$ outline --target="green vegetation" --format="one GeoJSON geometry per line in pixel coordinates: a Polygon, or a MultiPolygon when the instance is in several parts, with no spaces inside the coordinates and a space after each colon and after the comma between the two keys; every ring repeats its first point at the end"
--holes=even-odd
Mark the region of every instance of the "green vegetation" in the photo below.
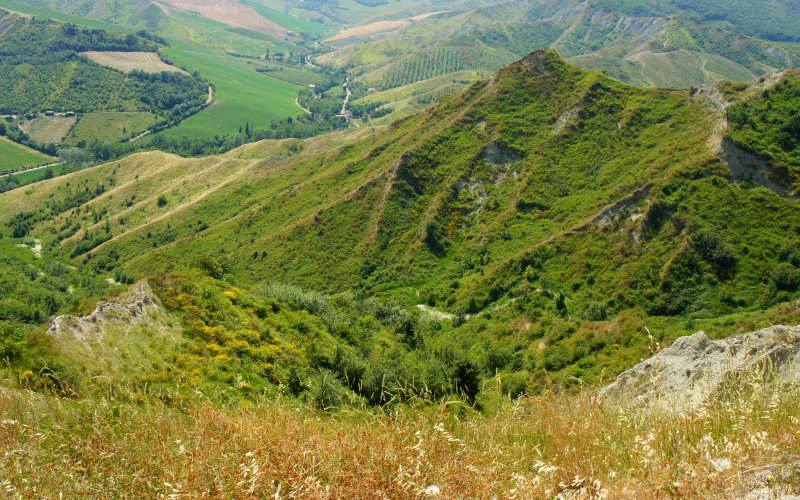
{"type": "MultiPolygon", "coordinates": [[[[175,63],[214,82],[214,103],[172,129],[169,108],[119,92],[115,112],[84,113],[68,139],[86,149],[48,145],[66,164],[0,179],[0,438],[0,487],[10,495],[186,496],[414,497],[437,493],[450,497],[739,497],[754,470],[776,472],[768,485],[795,484],[795,471],[778,474],[781,457],[797,457],[798,391],[742,374],[742,390],[722,392],[700,410],[681,413],[612,407],[594,388],[680,336],[703,330],[713,339],[778,323],[800,324],[800,213],[797,200],[800,74],[791,71],[773,88],[769,80],[682,91],[633,88],[601,72],[578,69],[553,51],[538,50],[480,82],[479,75],[534,43],[556,43],[587,65],[614,68],[628,79],[679,85],[723,74],[753,75],[787,63],[766,43],[685,14],[685,2],[674,19],[622,20],[621,11],[647,13],[652,3],[629,1],[606,13],[568,1],[561,6],[506,3],[410,22],[397,39],[353,48],[337,70],[304,64],[315,43],[274,40],[185,13],[169,15],[124,3],[97,3],[108,17],[187,29],[161,50],[175,63]],[[347,106],[360,129],[335,116],[345,100],[344,80],[352,94],[347,106]],[[736,99],[726,118],[707,99],[736,99]],[[395,108],[404,117],[383,128],[373,124],[395,108]],[[144,128],[158,129],[150,138],[116,143],[144,128]],[[394,88],[368,92],[370,81],[394,88]]],[[[262,9],[302,28],[301,16],[408,16],[435,5],[427,2],[317,1],[258,0],[262,9]]],[[[112,44],[127,40],[153,48],[158,36],[117,36],[65,26],[51,35],[112,44]]],[[[3,132],[17,142],[31,140],[10,118],[3,132]]],[[[146,76],[116,73],[106,83],[144,81],[146,76]]],[[[57,25],[37,22],[23,26],[48,32],[57,25]]],[[[66,63],[88,66],[67,48],[66,63]]],[[[744,15],[735,1],[725,19],[744,15]]],[[[149,83],[171,84],[161,74],[149,83]]]]}
{"type": "Polygon", "coordinates": [[[162,115],[175,121],[190,113],[203,104],[207,86],[206,81],[176,73],[148,74],[138,71],[126,74],[92,63],[76,54],[88,50],[122,50],[127,51],[156,50],[155,44],[146,39],[132,35],[121,37],[112,35],[100,30],[83,29],[67,24],[30,22],[25,23],[5,34],[0,41],[0,49],[4,54],[2,70],[4,74],[0,113],[20,113],[41,112],[47,110],[81,112],[104,110],[121,111],[148,111],[162,115]]]}
{"type": "Polygon", "coordinates": [[[464,47],[440,47],[409,56],[383,70],[383,78],[379,85],[388,88],[397,87],[443,75],[469,69],[475,70],[494,71],[504,64],[511,62],[515,58],[506,53],[498,57],[497,51],[489,51],[464,47]]]}
{"type": "Polygon", "coordinates": [[[148,112],[97,112],[82,114],[71,130],[65,141],[69,144],[89,143],[94,141],[103,142],[115,142],[132,137],[146,130],[156,123],[158,117],[148,112]]]}
{"type": "Polygon", "coordinates": [[[800,9],[795,2],[787,1],[774,2],[768,4],[743,0],[702,0],[657,2],[653,0],[592,0],[590,4],[596,7],[614,11],[619,11],[636,16],[652,16],[681,15],[697,21],[727,21],[747,34],[771,40],[784,41],[798,40],[797,24],[800,20],[800,9]]]}
{"type": "Polygon", "coordinates": [[[174,42],[165,52],[175,63],[192,71],[196,70],[215,84],[214,103],[204,111],[182,122],[179,126],[168,129],[163,134],[168,137],[179,138],[183,136],[194,138],[209,138],[234,132],[247,123],[263,126],[271,121],[284,119],[288,116],[296,116],[301,112],[293,102],[298,89],[297,86],[259,74],[231,56],[214,54],[200,46],[174,42]]]}
{"type": "Polygon", "coordinates": [[[321,38],[333,31],[333,27],[306,20],[301,17],[297,17],[278,10],[256,0],[246,0],[242,3],[254,7],[258,13],[271,20],[283,27],[301,34],[305,34],[310,35],[316,38],[321,38]]]}
{"type": "MultiPolygon", "coordinates": [[[[596,72],[586,72],[569,65],[552,52],[537,52],[460,94],[444,96],[424,112],[398,122],[384,131],[362,131],[359,141],[331,148],[323,137],[267,147],[268,160],[239,160],[235,151],[225,157],[188,160],[151,152],[67,177],[70,186],[56,180],[0,196],[0,220],[11,232],[47,239],[60,254],[100,273],[120,270],[131,276],[187,272],[186,255],[210,263],[189,267],[240,287],[250,310],[261,306],[258,284],[266,277],[333,294],[319,299],[335,305],[345,327],[325,326],[318,330],[325,346],[347,345],[370,378],[356,377],[329,358],[308,361],[305,374],[331,370],[337,383],[374,403],[374,378],[408,382],[408,387],[441,396],[455,389],[473,398],[481,382],[499,372],[516,392],[598,381],[627,367],[647,351],[646,327],[661,344],[700,328],[714,335],[743,325],[763,327],[779,318],[796,322],[796,311],[779,305],[798,297],[800,264],[793,237],[800,229],[797,201],[738,178],[707,149],[715,117],[688,93],[634,89],[596,72]],[[404,330],[384,323],[360,344],[349,337],[371,296],[402,311],[420,304],[444,315],[438,322],[415,310],[404,330]],[[386,353],[365,351],[380,338],[388,341],[386,353]],[[347,385],[351,378],[369,390],[347,385]],[[338,295],[352,292],[351,303],[338,295]]],[[[245,313],[242,324],[225,327],[235,332],[257,320],[245,313]]],[[[191,371],[208,372],[209,365],[191,365],[191,371]]],[[[292,334],[289,340],[299,347],[310,347],[292,334]]],[[[218,295],[232,286],[217,282],[218,295]]],[[[783,99],[775,90],[765,97],[783,99]]],[[[325,316],[310,305],[311,315],[325,316]]],[[[303,293],[289,291],[276,299],[303,293]]],[[[230,310],[221,316],[240,317],[230,310]]]]}
{"type": "Polygon", "coordinates": [[[52,162],[53,158],[44,154],[17,143],[12,142],[4,137],[0,137],[0,173],[12,172],[52,162]]]}
{"type": "Polygon", "coordinates": [[[774,166],[775,176],[786,185],[800,187],[800,81],[796,73],[786,77],[774,88],[765,90],[759,98],[752,99],[729,108],[728,117],[730,125],[730,136],[735,142],[756,154],[770,159],[774,166]]]}

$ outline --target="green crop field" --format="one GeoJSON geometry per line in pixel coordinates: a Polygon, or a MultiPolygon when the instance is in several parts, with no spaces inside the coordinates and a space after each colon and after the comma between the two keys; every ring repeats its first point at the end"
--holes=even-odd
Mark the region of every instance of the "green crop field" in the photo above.
{"type": "Polygon", "coordinates": [[[126,33],[132,31],[124,27],[101,21],[61,13],[47,9],[34,7],[7,0],[0,0],[0,7],[19,12],[33,15],[40,19],[51,19],[105,30],[111,33],[126,33]]]}
{"type": "Polygon", "coordinates": [[[53,160],[53,158],[44,154],[22,145],[13,142],[3,137],[0,137],[0,173],[11,172],[21,170],[27,167],[31,167],[43,164],[53,160]]]}
{"type": "Polygon", "coordinates": [[[66,165],[63,164],[59,165],[54,165],[48,168],[29,171],[12,175],[8,178],[14,177],[19,183],[19,185],[25,185],[40,181],[50,177],[48,171],[52,172],[52,176],[57,176],[70,171],[66,165]]]}
{"type": "Polygon", "coordinates": [[[287,13],[265,5],[257,0],[243,0],[242,3],[253,7],[257,12],[287,29],[300,33],[304,33],[319,37],[323,37],[336,31],[337,26],[328,26],[300,18],[287,13]]]}
{"type": "Polygon", "coordinates": [[[247,123],[253,125],[264,126],[272,120],[284,119],[288,116],[296,116],[302,112],[294,103],[299,87],[261,74],[232,57],[214,53],[203,47],[177,42],[164,51],[177,65],[191,70],[197,70],[215,85],[214,101],[209,107],[184,121],[176,127],[166,130],[163,134],[172,137],[190,136],[207,138],[234,132],[247,123]]]}
{"type": "Polygon", "coordinates": [[[67,138],[68,143],[73,144],[83,141],[89,142],[94,141],[109,142],[118,141],[144,131],[150,126],[156,122],[156,116],[151,113],[143,112],[97,112],[95,113],[88,113],[80,117],[67,138]]]}

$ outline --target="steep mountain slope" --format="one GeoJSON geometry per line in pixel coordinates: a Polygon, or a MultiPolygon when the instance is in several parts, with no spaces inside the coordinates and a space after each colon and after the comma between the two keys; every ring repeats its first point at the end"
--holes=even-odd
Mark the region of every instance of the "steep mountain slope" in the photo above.
{"type": "MultiPolygon", "coordinates": [[[[797,226],[796,201],[767,191],[742,187],[706,146],[715,123],[714,111],[683,93],[635,90],[598,73],[585,72],[565,64],[555,53],[537,52],[500,71],[497,76],[365,140],[321,154],[300,153],[296,158],[273,158],[248,162],[223,158],[185,160],[149,153],[76,175],[58,196],[100,185],[104,193],[66,211],[51,200],[52,212],[24,213],[36,232],[58,242],[63,252],[108,266],[119,260],[127,269],[153,271],[169,267],[176,257],[189,253],[222,256],[236,278],[251,283],[271,274],[326,290],[347,287],[376,291],[412,287],[433,303],[475,312],[520,288],[526,267],[532,287],[563,292],[578,302],[601,301],[614,310],[647,303],[653,313],[673,314],[692,309],[730,310],[769,299],[757,285],[779,259],[782,243],[770,251],[759,243],[758,258],[742,252],[752,240],[786,241],[783,231],[797,226]],[[758,218],[776,222],[756,229],[748,225],[758,218]],[[749,211],[730,213],[731,203],[749,211]]],[[[6,222],[21,193],[13,193],[2,198],[6,222]]],[[[53,192],[62,181],[36,186],[34,198],[53,192]]]]}
{"type": "MultiPolygon", "coordinates": [[[[67,258],[97,272],[134,276],[195,269],[247,288],[265,280],[279,280],[333,293],[349,291],[361,297],[378,296],[409,306],[421,304],[437,318],[452,318],[452,325],[424,343],[430,356],[439,356],[436,345],[456,345],[484,375],[498,369],[539,375],[522,375],[525,384],[542,384],[544,372],[592,380],[627,367],[648,348],[643,326],[657,327],[656,341],[667,341],[704,320],[713,328],[728,325],[769,326],[763,321],[795,322],[796,308],[769,308],[797,297],[800,282],[798,238],[800,215],[787,178],[770,160],[740,161],[730,170],[717,149],[724,115],[708,96],[725,92],[766,99],[784,94],[741,86],[740,90],[714,86],[697,93],[635,89],[601,74],[572,67],[553,52],[537,51],[486,80],[380,132],[365,128],[304,141],[264,141],[218,157],[185,159],[153,151],[0,195],[0,220],[12,235],[42,238],[45,253],[67,258]]],[[[796,74],[783,77],[795,86],[796,74]]]]}

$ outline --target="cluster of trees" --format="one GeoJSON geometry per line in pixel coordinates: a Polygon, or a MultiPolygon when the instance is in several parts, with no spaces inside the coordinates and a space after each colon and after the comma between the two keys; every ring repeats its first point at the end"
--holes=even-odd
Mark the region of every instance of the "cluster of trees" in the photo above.
{"type": "MultiPolygon", "coordinates": [[[[148,382],[174,384],[176,379],[187,381],[191,386],[180,386],[187,394],[197,387],[214,399],[221,394],[237,397],[276,391],[276,385],[295,396],[307,397],[320,407],[328,408],[350,403],[384,404],[411,396],[440,397],[450,394],[459,394],[472,401],[480,392],[482,379],[491,375],[494,362],[485,356],[471,354],[465,342],[446,332],[450,327],[393,304],[374,299],[360,300],[348,294],[329,296],[280,283],[264,283],[252,294],[221,281],[193,274],[162,276],[154,281],[166,307],[182,315],[185,335],[188,341],[183,351],[176,353],[168,370],[148,382]]],[[[225,269],[209,257],[195,263],[219,276],[224,276],[225,269]]]]}
{"type": "Polygon", "coordinates": [[[158,46],[152,39],[132,34],[123,36],[110,34],[102,30],[82,29],[70,24],[64,25],[47,22],[35,22],[19,27],[0,38],[0,71],[4,76],[0,83],[0,114],[39,112],[48,110],[81,112],[102,111],[148,111],[161,115],[169,115],[172,120],[177,116],[183,117],[193,112],[204,103],[209,83],[196,74],[192,75],[170,72],[151,74],[136,70],[128,74],[91,62],[78,54],[87,50],[156,51],[158,46]]]}

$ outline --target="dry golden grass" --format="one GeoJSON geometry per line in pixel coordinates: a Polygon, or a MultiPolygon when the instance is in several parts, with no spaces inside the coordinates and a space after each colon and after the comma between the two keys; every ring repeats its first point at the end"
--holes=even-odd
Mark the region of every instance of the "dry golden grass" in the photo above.
{"type": "Polygon", "coordinates": [[[63,116],[43,116],[29,121],[20,121],[19,126],[35,141],[43,144],[50,143],[60,143],[68,133],[77,120],[76,116],[67,117],[63,116]]]}
{"type": "Polygon", "coordinates": [[[364,36],[391,30],[408,25],[411,22],[407,20],[398,20],[394,21],[379,21],[364,25],[356,26],[342,30],[335,35],[325,40],[329,42],[332,41],[347,39],[347,38],[364,36]]]}
{"type": "Polygon", "coordinates": [[[575,396],[554,395],[499,402],[491,414],[480,414],[458,402],[398,406],[385,411],[341,410],[330,415],[289,400],[274,400],[250,409],[221,409],[206,403],[182,412],[158,406],[137,406],[102,400],[81,401],[57,399],[21,392],[0,393],[0,489],[13,496],[55,498],[59,496],[211,498],[409,498],[429,496],[437,491],[443,498],[733,498],[743,493],[755,471],[769,471],[784,479],[787,488],[794,487],[795,474],[777,474],[798,461],[800,393],[797,388],[768,390],[754,382],[747,391],[689,414],[606,408],[592,391],[575,396]]]}
{"type": "Polygon", "coordinates": [[[177,67],[163,62],[156,52],[130,52],[108,51],[87,51],[80,54],[99,64],[111,67],[124,72],[129,72],[135,70],[140,70],[146,72],[177,72],[188,74],[183,70],[177,67]]]}
{"type": "Polygon", "coordinates": [[[197,13],[206,18],[225,23],[232,26],[249,29],[281,38],[287,35],[288,30],[260,14],[252,7],[237,2],[233,0],[169,0],[165,3],[177,8],[197,13]]]}

